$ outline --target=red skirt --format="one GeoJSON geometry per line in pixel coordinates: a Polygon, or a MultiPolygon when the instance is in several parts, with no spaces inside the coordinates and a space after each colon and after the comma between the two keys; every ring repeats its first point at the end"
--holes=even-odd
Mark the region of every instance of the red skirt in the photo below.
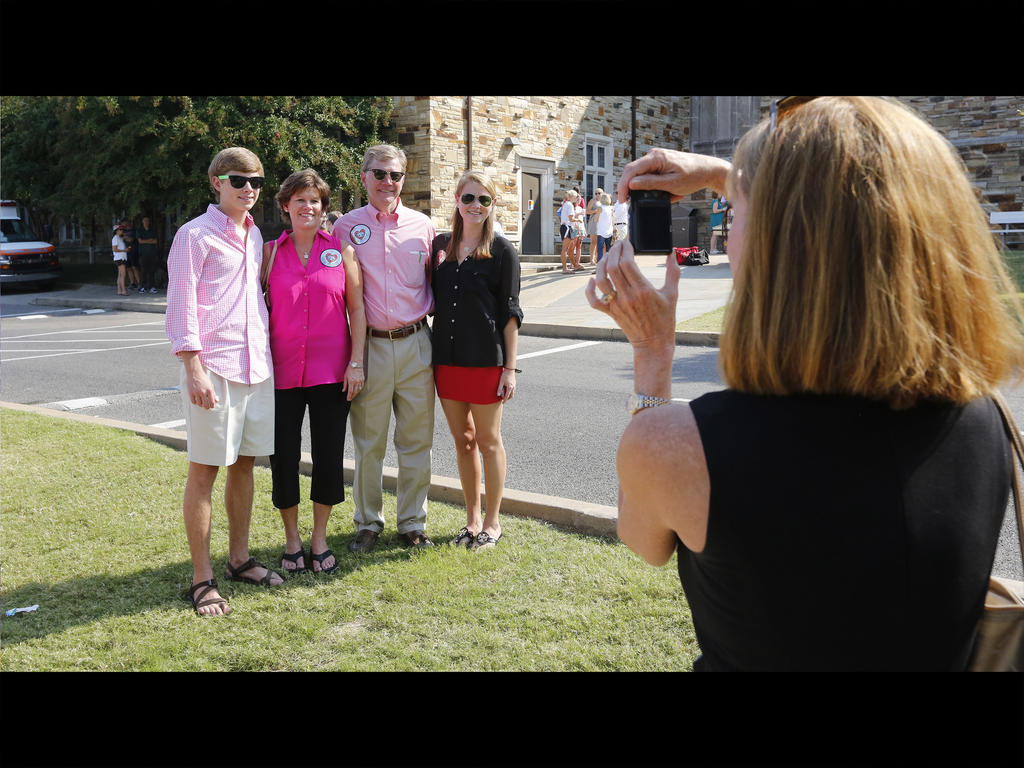
{"type": "Polygon", "coordinates": [[[504,366],[482,367],[471,367],[435,365],[434,374],[437,393],[439,397],[474,404],[491,404],[501,401],[501,397],[496,394],[504,366]]]}

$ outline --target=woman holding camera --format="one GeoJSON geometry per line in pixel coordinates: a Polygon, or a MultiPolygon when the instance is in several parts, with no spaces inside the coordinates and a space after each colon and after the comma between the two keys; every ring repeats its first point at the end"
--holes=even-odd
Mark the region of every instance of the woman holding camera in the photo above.
{"type": "Polygon", "coordinates": [[[451,233],[438,235],[433,242],[435,315],[432,328],[433,358],[437,393],[455,443],[458,467],[467,511],[467,522],[451,543],[476,550],[494,547],[503,537],[499,516],[506,474],[506,455],[500,431],[503,405],[515,395],[518,330],[524,316],[519,304],[520,268],[518,255],[509,240],[492,234],[496,193],[491,177],[479,171],[467,171],[458,181],[451,233]],[[480,500],[481,475],[485,482],[486,516],[482,516],[480,500]]]}
{"type": "Polygon", "coordinates": [[[1011,451],[1000,416],[989,395],[1024,363],[1024,337],[999,295],[1016,296],[957,153],[933,128],[903,104],[882,98],[810,97],[779,100],[769,119],[749,131],[738,145],[733,166],[718,158],[657,149],[625,167],[618,191],[621,200],[633,189],[667,189],[675,200],[704,188],[728,192],[736,213],[727,251],[735,282],[719,345],[726,388],[683,404],[670,404],[678,266],[668,257],[665,286],[658,291],[639,273],[628,242],[614,246],[587,289],[590,304],[615,318],[634,347],[633,416],[618,445],[619,535],[632,549],[657,566],[676,553],[701,652],[694,670],[963,670],[968,663],[1008,498],[1011,451]]]}
{"type": "Polygon", "coordinates": [[[338,568],[335,554],[327,547],[326,530],[332,507],[344,500],[343,455],[347,419],[351,400],[359,394],[364,382],[363,359],[366,331],[360,270],[351,246],[321,229],[321,215],[329,204],[329,186],[314,170],[308,169],[291,174],[283,183],[275,199],[292,226],[263,248],[265,263],[273,258],[267,281],[270,310],[270,339],[274,368],[275,404],[275,449],[270,459],[273,483],[272,500],[281,515],[287,541],[280,567],[293,575],[304,570],[327,574],[338,568]],[[308,407],[312,465],[310,498],[313,506],[313,527],[307,556],[298,527],[299,482],[298,478],[302,423],[308,407]]]}

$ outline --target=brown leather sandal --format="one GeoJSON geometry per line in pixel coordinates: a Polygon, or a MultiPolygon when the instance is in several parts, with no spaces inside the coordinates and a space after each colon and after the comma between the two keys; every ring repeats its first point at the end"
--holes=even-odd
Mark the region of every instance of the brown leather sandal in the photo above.
{"type": "Polygon", "coordinates": [[[204,600],[205,595],[218,588],[215,579],[211,579],[194,584],[187,590],[183,597],[191,602],[197,615],[203,616],[214,615],[227,615],[226,613],[216,614],[206,614],[200,613],[199,608],[222,603],[227,605],[228,601],[222,597],[211,598],[204,600]],[[195,592],[201,588],[203,588],[197,597],[195,592]]]}
{"type": "Polygon", "coordinates": [[[228,562],[227,567],[226,574],[229,581],[243,582],[259,586],[278,586],[271,583],[270,579],[271,574],[275,574],[284,581],[284,577],[255,560],[256,559],[251,557],[246,562],[236,568],[228,562]],[[256,567],[262,567],[268,572],[260,579],[241,575],[242,573],[256,567]]]}

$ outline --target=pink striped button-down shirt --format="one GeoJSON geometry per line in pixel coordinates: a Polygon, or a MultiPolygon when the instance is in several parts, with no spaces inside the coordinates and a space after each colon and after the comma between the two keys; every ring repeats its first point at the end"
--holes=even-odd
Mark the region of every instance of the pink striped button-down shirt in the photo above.
{"type": "Polygon", "coordinates": [[[286,229],[278,240],[279,245],[268,282],[272,308],[270,324],[275,389],[286,389],[342,382],[351,356],[351,344],[346,311],[346,275],[339,240],[333,235],[317,230],[306,267],[302,264],[286,229]]]}
{"type": "Polygon", "coordinates": [[[204,367],[228,380],[248,384],[258,383],[271,377],[271,356],[268,330],[269,320],[259,283],[263,238],[251,215],[246,215],[246,239],[239,238],[233,221],[211,203],[205,213],[183,225],[176,233],[167,260],[168,281],[165,329],[175,355],[185,351],[198,351],[204,367]]]}
{"type": "Polygon", "coordinates": [[[370,205],[351,211],[336,221],[333,231],[341,241],[352,243],[361,269],[365,312],[368,327],[381,330],[394,330],[414,323],[433,311],[433,298],[429,275],[431,245],[436,233],[433,224],[427,216],[404,206],[399,199],[394,214],[385,215],[370,205]]]}

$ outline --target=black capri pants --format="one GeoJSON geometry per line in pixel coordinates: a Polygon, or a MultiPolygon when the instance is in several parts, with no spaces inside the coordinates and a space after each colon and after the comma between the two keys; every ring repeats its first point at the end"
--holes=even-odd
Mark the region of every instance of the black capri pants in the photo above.
{"type": "Polygon", "coordinates": [[[300,495],[298,474],[301,448],[301,429],[307,405],[309,410],[312,467],[310,500],[330,507],[345,500],[343,465],[345,433],[350,404],[340,382],[322,385],[275,390],[275,452],[270,458],[272,474],[272,502],[276,509],[285,509],[299,505],[300,495]]]}

